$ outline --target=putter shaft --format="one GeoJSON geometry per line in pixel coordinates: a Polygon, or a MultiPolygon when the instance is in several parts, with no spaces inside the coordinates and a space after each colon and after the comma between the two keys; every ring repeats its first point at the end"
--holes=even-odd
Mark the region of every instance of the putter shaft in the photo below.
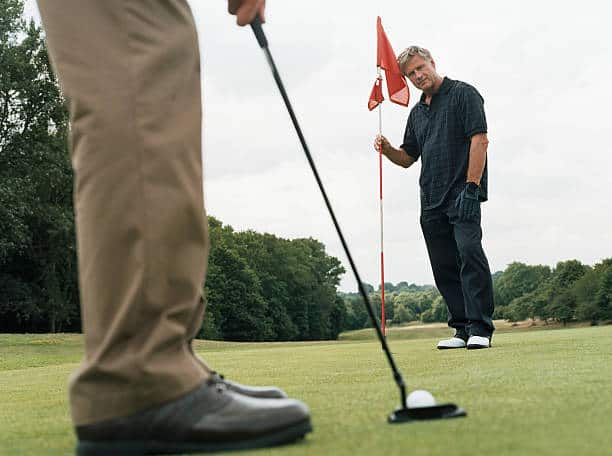
{"type": "Polygon", "coordinates": [[[379,322],[375,315],[374,311],[359,275],[356,267],[324,187],[294,112],[270,51],[267,39],[263,31],[260,18],[257,15],[253,22],[250,24],[260,46],[263,50],[273,75],[275,81],[283,99],[305,154],[320,190],[348,260],[353,273],[358,284],[359,291],[363,299],[370,318],[374,325],[377,334],[387,358],[393,372],[395,382],[400,390],[401,398],[401,407],[406,407],[406,397],[405,384],[401,374],[390,351],[379,322]]]}

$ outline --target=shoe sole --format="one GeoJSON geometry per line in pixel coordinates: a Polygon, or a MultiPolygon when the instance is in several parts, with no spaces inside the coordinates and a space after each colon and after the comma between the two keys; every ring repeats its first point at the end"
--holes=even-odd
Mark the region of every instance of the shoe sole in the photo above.
{"type": "Polygon", "coordinates": [[[469,350],[482,349],[490,348],[492,346],[479,345],[474,344],[470,345],[467,345],[467,349],[469,350]]]}
{"type": "Polygon", "coordinates": [[[159,454],[172,454],[203,453],[225,451],[234,451],[275,446],[290,443],[303,438],[308,433],[312,431],[311,420],[307,419],[290,427],[262,436],[246,440],[230,442],[167,442],[151,440],[141,441],[117,441],[109,442],[79,441],[76,450],[77,456],[100,456],[104,455],[123,456],[129,456],[159,454]]]}
{"type": "Polygon", "coordinates": [[[441,346],[438,346],[436,347],[440,350],[444,350],[461,349],[465,349],[466,347],[465,345],[460,347],[441,346]]]}

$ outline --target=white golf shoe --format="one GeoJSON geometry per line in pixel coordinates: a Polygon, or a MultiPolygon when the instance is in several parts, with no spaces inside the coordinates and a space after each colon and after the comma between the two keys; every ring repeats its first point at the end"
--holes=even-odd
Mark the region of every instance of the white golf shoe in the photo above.
{"type": "Polygon", "coordinates": [[[476,349],[489,348],[491,345],[490,339],[487,337],[472,335],[474,336],[470,336],[467,342],[467,349],[476,349]]]}
{"type": "Polygon", "coordinates": [[[452,338],[439,341],[437,348],[442,350],[443,349],[450,349],[465,348],[466,346],[466,342],[464,339],[457,337],[452,337],[452,338]]]}

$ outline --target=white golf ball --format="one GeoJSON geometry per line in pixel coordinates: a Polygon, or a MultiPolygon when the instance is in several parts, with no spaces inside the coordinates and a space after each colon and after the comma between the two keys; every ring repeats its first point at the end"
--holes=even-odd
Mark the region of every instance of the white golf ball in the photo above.
{"type": "Polygon", "coordinates": [[[425,390],[415,390],[409,394],[406,400],[406,406],[409,408],[418,408],[434,406],[436,403],[435,399],[431,393],[425,390]]]}

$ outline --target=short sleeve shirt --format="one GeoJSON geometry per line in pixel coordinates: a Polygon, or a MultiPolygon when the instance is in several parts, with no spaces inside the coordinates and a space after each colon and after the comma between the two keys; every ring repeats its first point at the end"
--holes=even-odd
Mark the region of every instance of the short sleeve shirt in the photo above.
{"type": "MultiPolygon", "coordinates": [[[[425,94],[420,101],[410,112],[407,123],[403,143],[400,147],[415,159],[421,158],[422,164],[419,182],[421,189],[421,206],[425,211],[446,205],[454,200],[465,186],[468,168],[471,137],[476,134],[488,132],[484,108],[484,100],[475,88],[463,82],[445,78],[439,90],[432,98],[429,106],[425,102],[425,94]]],[[[482,201],[487,201],[487,168],[486,164],[480,184],[482,201]]]]}

